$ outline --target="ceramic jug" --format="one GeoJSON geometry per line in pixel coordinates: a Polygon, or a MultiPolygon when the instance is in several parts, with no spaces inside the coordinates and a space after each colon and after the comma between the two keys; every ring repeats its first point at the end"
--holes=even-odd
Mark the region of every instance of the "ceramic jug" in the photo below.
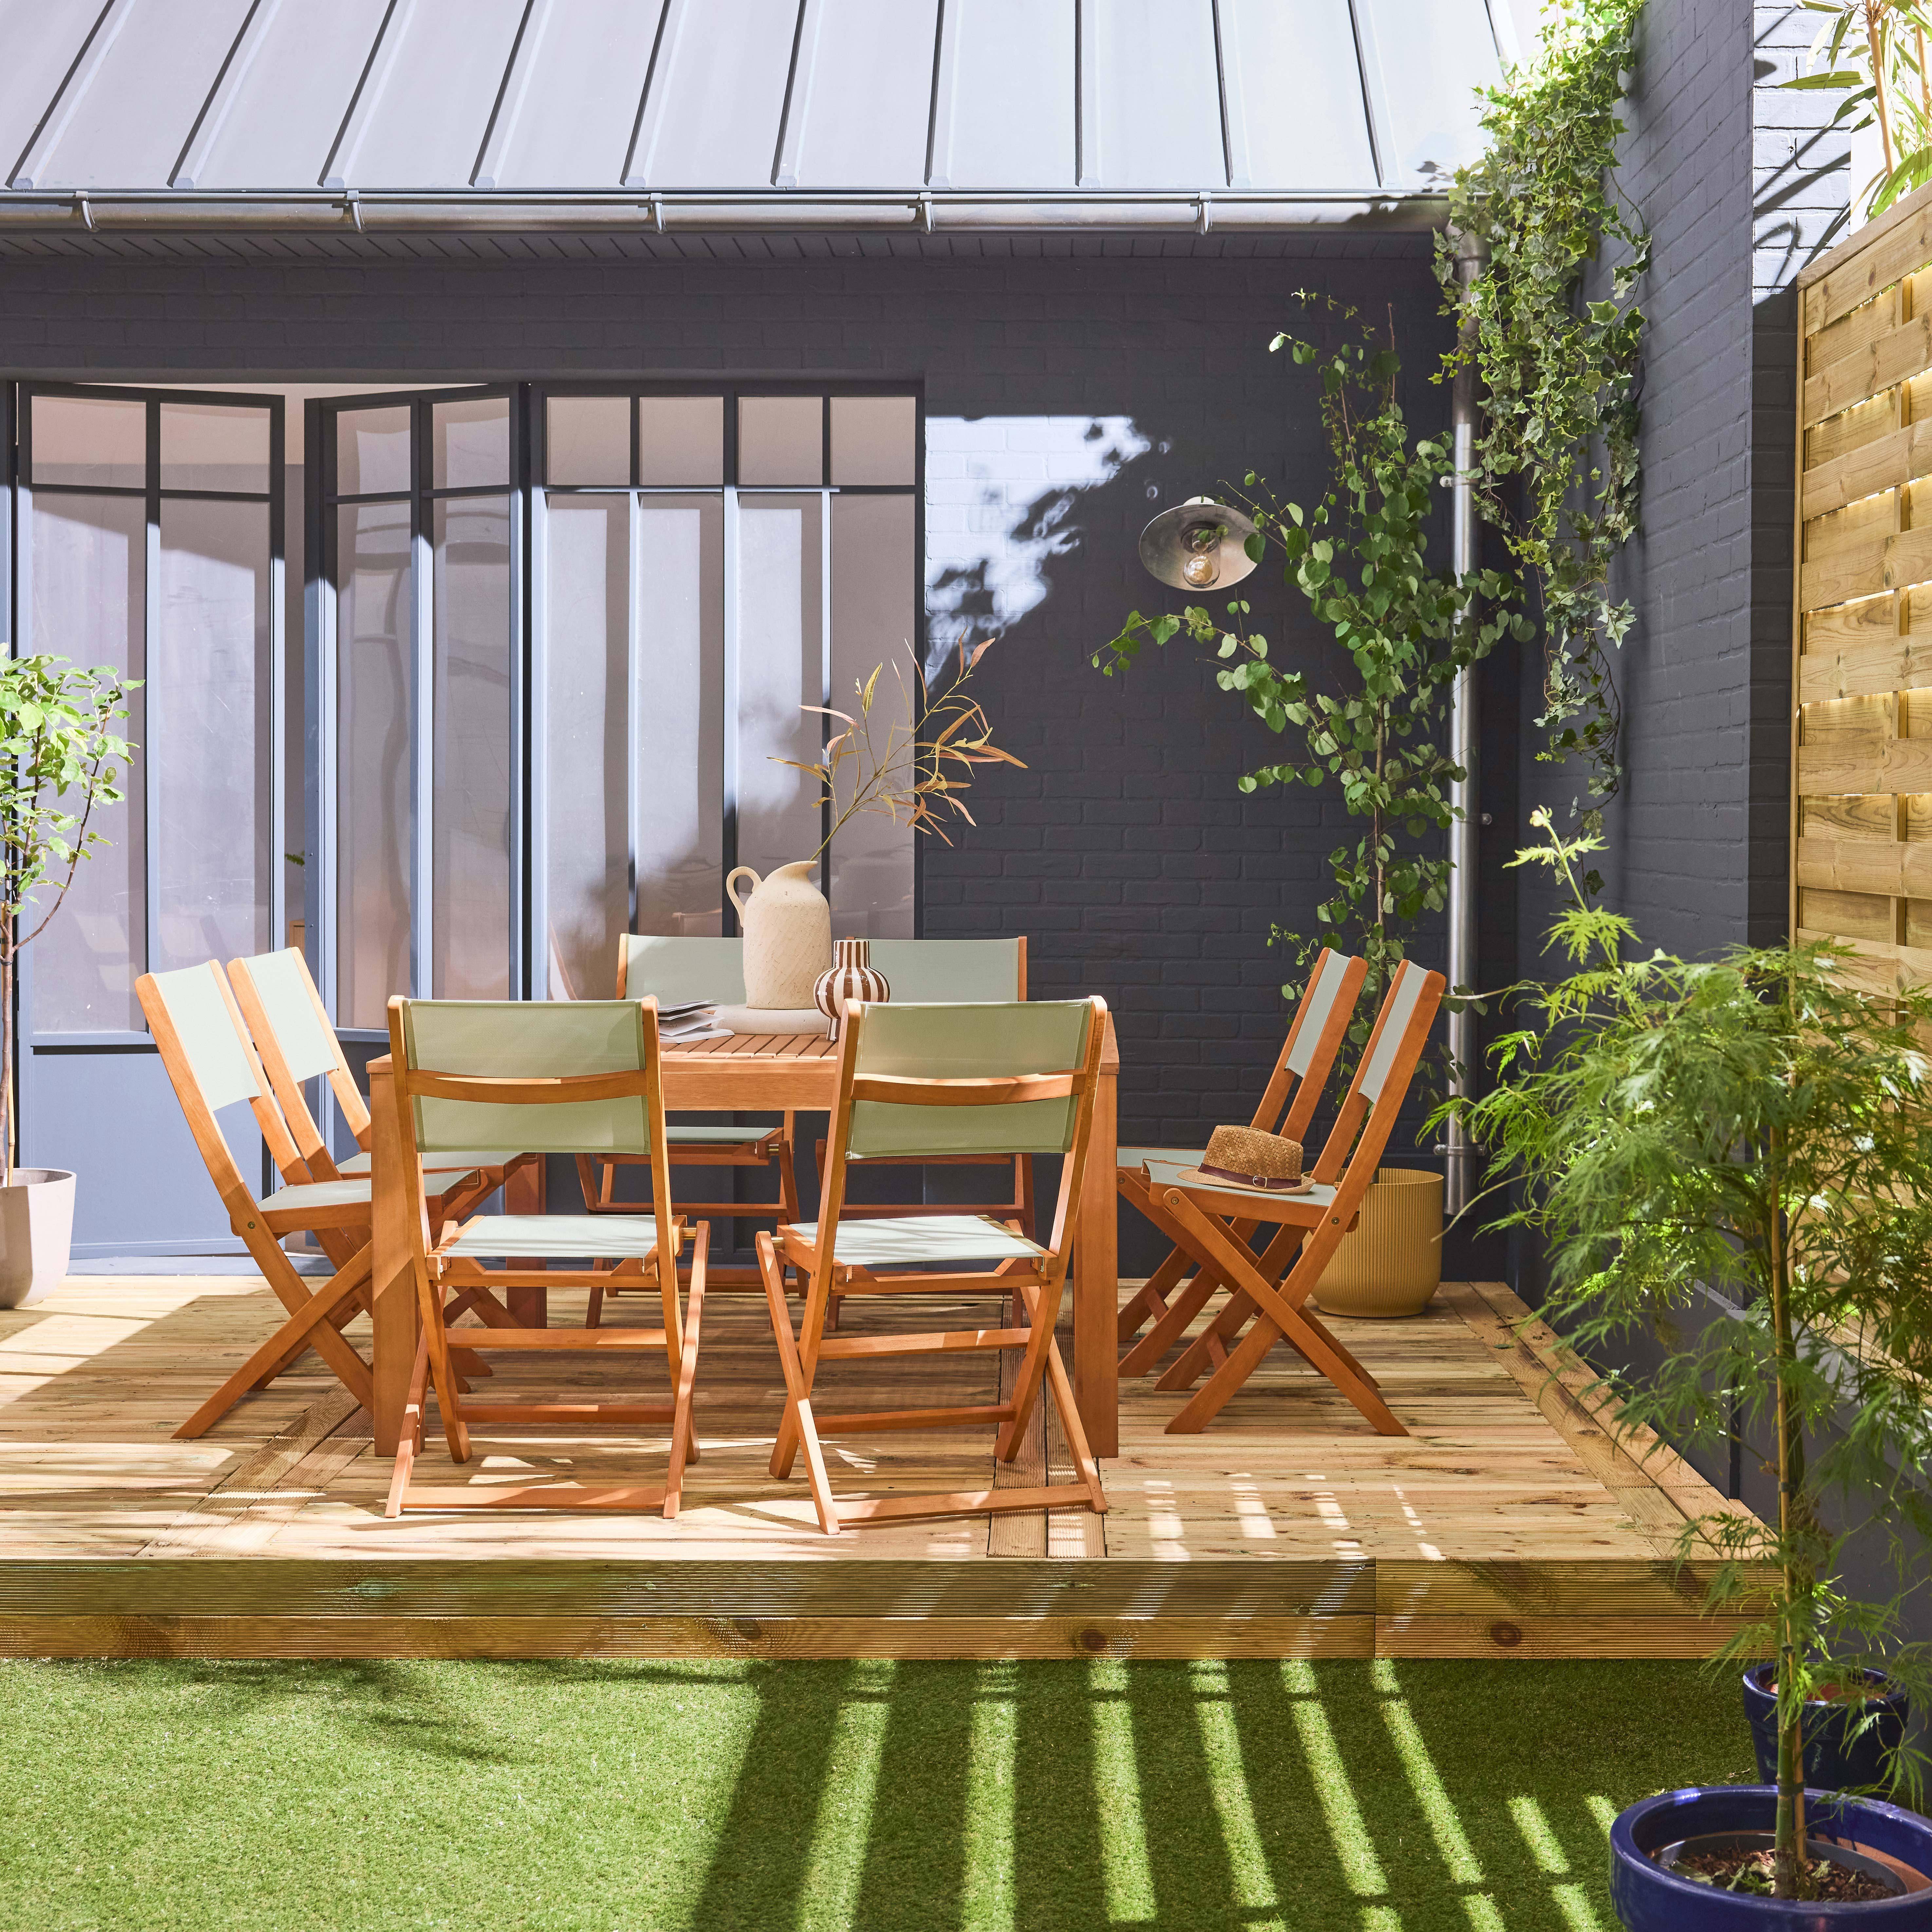
{"type": "Polygon", "coordinates": [[[783,864],[762,878],[750,866],[736,866],[727,879],[726,889],[738,914],[743,935],[743,970],[746,1004],[752,1008],[812,1009],[816,981],[832,962],[830,905],[812,880],[816,860],[783,864]],[[740,896],[739,880],[750,880],[749,893],[740,896]]]}

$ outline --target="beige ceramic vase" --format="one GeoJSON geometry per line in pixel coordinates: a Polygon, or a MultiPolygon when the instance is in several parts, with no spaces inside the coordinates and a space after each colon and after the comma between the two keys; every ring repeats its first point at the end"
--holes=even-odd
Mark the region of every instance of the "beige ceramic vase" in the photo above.
{"type": "Polygon", "coordinates": [[[833,967],[820,976],[814,987],[814,1004],[830,1022],[830,1036],[834,1042],[840,1040],[846,1007],[849,1003],[878,1003],[890,999],[889,981],[871,964],[869,940],[848,938],[835,941],[833,967]]]}
{"type": "Polygon", "coordinates": [[[1358,1228],[1344,1235],[1312,1295],[1316,1306],[1327,1314],[1375,1318],[1398,1318],[1418,1315],[1432,1298],[1440,1282],[1444,1214],[1444,1180],[1440,1173],[1382,1166],[1364,1196],[1358,1228]]]}
{"type": "Polygon", "coordinates": [[[812,880],[816,860],[781,865],[763,878],[749,866],[738,866],[728,876],[725,887],[737,911],[743,935],[743,971],[746,1004],[751,1008],[796,1010],[812,1008],[816,982],[832,959],[830,904],[812,880]],[[741,897],[738,884],[741,878],[750,880],[749,892],[741,897]]]}

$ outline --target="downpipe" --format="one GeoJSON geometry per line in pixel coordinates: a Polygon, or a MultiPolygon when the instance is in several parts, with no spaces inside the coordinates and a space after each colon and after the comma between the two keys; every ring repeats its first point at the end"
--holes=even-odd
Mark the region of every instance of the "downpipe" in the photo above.
{"type": "MultiPolygon", "coordinates": [[[[1471,664],[1458,674],[1451,693],[1449,755],[1465,775],[1448,789],[1453,818],[1449,832],[1448,979],[1450,993],[1472,992],[1477,987],[1480,814],[1479,780],[1480,665],[1471,664]]],[[[1469,472],[1473,464],[1478,406],[1476,373],[1467,357],[1459,365],[1452,386],[1451,440],[1454,472],[1451,500],[1451,563],[1458,579],[1472,574],[1479,565],[1480,533],[1469,472]]],[[[1451,1218],[1466,1208],[1476,1190],[1478,1153],[1460,1119],[1450,1118],[1442,1151],[1445,1156],[1445,1209],[1451,1218]]],[[[1451,1096],[1466,1100],[1474,1094],[1478,1046],[1474,1012],[1466,1007],[1450,1013],[1448,1025],[1451,1096]]],[[[1454,268],[1459,298],[1465,304],[1481,262],[1481,245],[1472,236],[1458,236],[1454,268]]],[[[1466,347],[1475,332],[1466,308],[1460,334],[1466,347]]]]}

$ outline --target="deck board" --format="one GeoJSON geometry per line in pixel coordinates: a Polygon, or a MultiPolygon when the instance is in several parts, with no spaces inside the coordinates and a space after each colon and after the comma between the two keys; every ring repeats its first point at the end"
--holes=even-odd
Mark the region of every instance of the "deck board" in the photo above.
{"type": "MultiPolygon", "coordinates": [[[[1686,1517],[1726,1505],[1664,1446],[1618,1432],[1551,1336],[1503,1288],[1450,1283],[1418,1320],[1342,1324],[1411,1435],[1379,1438],[1326,1383],[1280,1348],[1205,1432],[1165,1434],[1180,1401],[1142,1378],[1124,1382],[1120,1455],[1102,1464],[1110,1510],[884,1526],[828,1540],[818,1532],[802,1481],[773,1482],[765,1468],[782,1388],[760,1298],[719,1293],[707,1305],[698,1400],[702,1458],[688,1472],[681,1518],[520,1512],[382,1518],[390,1466],[374,1455],[368,1422],[312,1356],[196,1443],[174,1442],[171,1430],[275,1325],[280,1308],[250,1277],[75,1279],[35,1309],[0,1312],[0,1649],[16,1654],[894,1655],[1703,1654],[1733,1627],[1698,1614],[1699,1575],[1668,1562],[1686,1517]]],[[[462,1468],[433,1439],[417,1465],[424,1484],[658,1479],[667,1444],[660,1438],[488,1426],[462,1468]]],[[[985,1430],[828,1440],[826,1455],[842,1495],[988,1486],[995,1479],[985,1430]]],[[[835,1363],[821,1372],[823,1409],[998,1400],[998,1363],[962,1354],[917,1358],[884,1375],[835,1363]]],[[[515,1398],[522,1387],[658,1389],[658,1364],[495,1357],[490,1398],[515,1398]]],[[[1035,1429],[1012,1481],[1072,1475],[1058,1421],[1035,1429]]],[[[848,1330],[905,1322],[904,1311],[862,1299],[844,1305],[848,1330]]],[[[918,1310],[920,1324],[977,1319],[964,1304],[918,1310]]],[[[607,1322],[650,1318],[641,1298],[607,1304],[607,1322]]]]}

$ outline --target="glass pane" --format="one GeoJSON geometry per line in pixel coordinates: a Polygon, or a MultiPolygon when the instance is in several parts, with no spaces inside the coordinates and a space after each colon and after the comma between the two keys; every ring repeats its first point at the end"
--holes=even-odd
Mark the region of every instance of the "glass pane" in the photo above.
{"type": "Polygon", "coordinates": [[[337,1019],[342,1026],[386,1028],[386,1002],[391,994],[411,992],[410,899],[413,826],[410,660],[411,641],[410,514],[406,503],[347,506],[338,512],[338,526],[337,1019]]]}
{"type": "Polygon", "coordinates": [[[916,404],[914,398],[908,397],[834,397],[831,400],[832,482],[842,484],[912,484],[916,480],[916,404]]]}
{"type": "Polygon", "coordinates": [[[723,480],[723,399],[720,397],[646,397],[639,398],[640,433],[639,482],[644,485],[693,487],[721,485],[723,480]]]}
{"type": "Polygon", "coordinates": [[[744,398],[739,404],[739,482],[744,484],[820,485],[824,479],[824,399],[814,397],[744,398]]]}
{"type": "Polygon", "coordinates": [[[160,478],[162,489],[192,489],[267,494],[269,486],[271,412],[265,409],[164,403],[160,408],[160,478]]]}
{"type": "MultiPolygon", "coordinates": [[[[871,719],[872,741],[883,752],[889,740],[903,745],[916,703],[914,507],[910,496],[836,497],[832,502],[832,705],[856,713],[855,683],[862,685],[882,664],[871,719]]],[[[848,820],[832,849],[830,895],[836,937],[913,937],[914,832],[882,814],[866,813],[848,820]]]]}
{"type": "Polygon", "coordinates": [[[821,718],[799,707],[822,704],[824,686],[820,632],[820,497],[747,499],[740,505],[738,572],[740,688],[737,720],[738,861],[764,874],[776,865],[810,857],[821,837],[818,788],[806,775],[773,760],[817,762],[821,744],[821,718]]]}
{"type": "Polygon", "coordinates": [[[509,400],[506,398],[489,398],[432,405],[432,488],[441,489],[489,485],[506,486],[510,481],[509,400]]]}
{"type": "Polygon", "coordinates": [[[630,399],[627,398],[552,396],[546,400],[546,479],[553,484],[624,486],[630,482],[630,399]]]}
{"type": "Polygon", "coordinates": [[[630,497],[627,496],[553,496],[545,510],[544,632],[546,809],[544,867],[548,924],[545,956],[560,958],[568,985],[550,985],[550,996],[604,998],[614,994],[616,938],[627,929],[629,910],[629,836],[626,802],[630,497]]]}
{"type": "Polygon", "coordinates": [[[32,481],[37,485],[61,482],[142,488],[146,482],[146,404],[140,400],[37,395],[31,401],[32,481]]]}
{"type": "Polygon", "coordinates": [[[269,538],[267,505],[170,500],[161,505],[159,632],[151,653],[149,716],[158,784],[156,822],[158,892],[149,969],[156,971],[268,949],[270,864],[268,650],[269,538]]]}
{"type": "Polygon", "coordinates": [[[512,734],[511,508],[506,497],[448,500],[433,505],[434,644],[434,840],[431,932],[433,997],[504,999],[511,994],[511,811],[514,752],[512,734]]]}
{"type": "Polygon", "coordinates": [[[722,932],[723,574],[722,503],[717,497],[645,497],[640,500],[636,584],[639,618],[635,716],[638,824],[636,930],[641,933],[716,935],[722,932]]]}
{"type": "MultiPolygon", "coordinates": [[[[97,808],[89,824],[110,842],[80,865],[66,898],[29,954],[33,989],[32,1024],[37,1032],[143,1030],[133,982],[146,966],[144,813],[140,802],[142,767],[140,753],[120,784],[128,801],[97,808]]],[[[143,676],[145,508],[140,499],[86,498],[37,494],[31,519],[31,603],[24,644],[29,651],[51,650],[83,665],[106,664],[134,676],[143,676]]],[[[136,744],[146,736],[142,691],[134,692],[122,734],[136,744]]]]}
{"type": "Polygon", "coordinates": [[[407,491],[410,487],[411,410],[406,405],[344,412],[337,417],[337,494],[345,496],[407,491]]]}

